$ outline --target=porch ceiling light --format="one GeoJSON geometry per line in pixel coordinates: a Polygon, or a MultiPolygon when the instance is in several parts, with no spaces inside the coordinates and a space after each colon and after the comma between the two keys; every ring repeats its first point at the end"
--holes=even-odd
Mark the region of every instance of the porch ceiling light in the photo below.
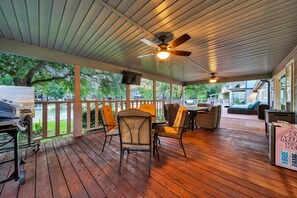
{"type": "Polygon", "coordinates": [[[162,49],[161,51],[157,53],[157,57],[163,60],[167,59],[170,55],[171,54],[167,51],[165,50],[167,49],[162,49]]]}
{"type": "Polygon", "coordinates": [[[215,73],[211,73],[212,76],[210,77],[209,82],[212,83],[216,83],[217,81],[217,76],[216,78],[215,73]]]}

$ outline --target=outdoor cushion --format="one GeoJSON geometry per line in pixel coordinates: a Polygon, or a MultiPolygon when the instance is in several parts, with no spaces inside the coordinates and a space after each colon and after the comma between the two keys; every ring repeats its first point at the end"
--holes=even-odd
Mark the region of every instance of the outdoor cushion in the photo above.
{"type": "Polygon", "coordinates": [[[244,109],[248,109],[247,105],[233,105],[228,108],[229,109],[238,109],[243,110],[244,109]]]}
{"type": "Polygon", "coordinates": [[[247,108],[251,110],[252,109],[256,108],[261,102],[257,100],[258,101],[253,101],[250,105],[249,104],[247,108]]]}
{"type": "Polygon", "coordinates": [[[106,125],[108,125],[107,127],[108,131],[109,131],[115,128],[116,126],[117,128],[117,124],[114,118],[113,111],[112,113],[112,108],[109,106],[103,106],[102,109],[103,118],[106,125]]]}
{"type": "Polygon", "coordinates": [[[178,128],[169,127],[165,126],[161,126],[159,130],[164,132],[167,133],[177,134],[177,130],[178,128]]]}

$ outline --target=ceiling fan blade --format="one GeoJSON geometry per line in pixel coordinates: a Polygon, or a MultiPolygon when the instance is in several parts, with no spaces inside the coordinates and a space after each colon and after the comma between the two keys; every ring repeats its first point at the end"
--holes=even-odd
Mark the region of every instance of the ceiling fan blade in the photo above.
{"type": "Polygon", "coordinates": [[[183,35],[171,42],[170,41],[170,45],[173,49],[174,48],[182,44],[191,38],[188,34],[185,34],[183,35]]]}
{"type": "Polygon", "coordinates": [[[140,39],[142,42],[152,47],[158,48],[158,45],[155,44],[147,39],[143,38],[145,39],[140,39]]]}
{"type": "Polygon", "coordinates": [[[188,51],[186,51],[175,50],[171,52],[173,55],[184,56],[188,56],[192,53],[188,51]]]}
{"type": "Polygon", "coordinates": [[[138,58],[143,58],[155,55],[153,54],[143,54],[145,55],[140,55],[136,57],[138,58]]]}

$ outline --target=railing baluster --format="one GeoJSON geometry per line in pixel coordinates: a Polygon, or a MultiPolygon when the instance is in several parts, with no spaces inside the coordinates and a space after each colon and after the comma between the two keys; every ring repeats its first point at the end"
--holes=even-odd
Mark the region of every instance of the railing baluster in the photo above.
{"type": "Polygon", "coordinates": [[[117,117],[118,114],[118,101],[116,101],[115,104],[115,113],[117,117]]]}
{"type": "Polygon", "coordinates": [[[91,129],[90,128],[90,102],[87,102],[87,130],[91,129]]]}
{"type": "Polygon", "coordinates": [[[71,127],[71,116],[72,118],[71,111],[71,107],[72,105],[69,101],[67,104],[67,134],[70,134],[72,132],[71,127]]]}
{"type": "Polygon", "coordinates": [[[43,111],[42,114],[42,137],[43,139],[47,138],[47,129],[48,115],[47,116],[48,112],[48,108],[47,110],[48,106],[47,103],[43,103],[42,106],[43,111]]]}
{"type": "Polygon", "coordinates": [[[55,124],[56,136],[60,136],[60,103],[56,103],[55,105],[56,111],[55,120],[55,124]]]}
{"type": "Polygon", "coordinates": [[[95,127],[98,127],[98,110],[99,112],[98,107],[98,101],[96,101],[95,104],[95,127]]]}

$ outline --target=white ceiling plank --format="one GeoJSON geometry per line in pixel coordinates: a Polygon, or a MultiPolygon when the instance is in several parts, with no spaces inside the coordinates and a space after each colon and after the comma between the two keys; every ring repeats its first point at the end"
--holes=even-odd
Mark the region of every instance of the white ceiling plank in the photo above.
{"type": "Polygon", "coordinates": [[[40,1],[40,9],[39,14],[40,12],[40,21],[39,19],[40,24],[39,28],[40,34],[40,46],[46,48],[47,44],[49,28],[50,24],[51,13],[52,7],[52,0],[47,0],[49,1],[40,1]]]}
{"type": "Polygon", "coordinates": [[[119,18],[116,14],[112,13],[111,13],[107,16],[103,16],[103,17],[101,20],[105,21],[103,23],[92,36],[85,45],[84,47],[78,54],[82,56],[87,56],[84,54],[90,54],[95,47],[94,44],[95,43],[101,38],[101,36],[109,30],[117,20],[119,18]]]}
{"type": "Polygon", "coordinates": [[[97,41],[90,49],[91,53],[88,54],[87,57],[92,57],[95,52],[96,54],[96,50],[101,47],[102,48],[104,48],[105,47],[101,44],[106,40],[122,27],[126,25],[130,27],[130,24],[126,23],[127,22],[123,19],[119,18],[117,20],[109,30],[108,34],[103,34],[100,38],[99,42],[97,41]]]}
{"type": "Polygon", "coordinates": [[[13,0],[12,2],[19,27],[20,27],[20,31],[24,42],[29,43],[31,43],[30,33],[28,20],[27,13],[26,5],[26,1],[20,0],[13,0]]]}
{"type": "Polygon", "coordinates": [[[162,21],[170,12],[167,10],[177,10],[185,4],[186,4],[190,1],[186,0],[182,1],[183,2],[179,1],[171,0],[173,1],[165,1],[161,3],[156,7],[146,14],[139,20],[136,22],[141,25],[145,27],[145,24],[152,20],[156,18],[158,21],[162,21]]]}
{"type": "Polygon", "coordinates": [[[69,28],[76,12],[77,12],[77,10],[80,0],[72,0],[70,1],[66,1],[66,5],[64,10],[61,23],[56,39],[54,46],[55,51],[56,50],[60,50],[67,34],[69,30],[69,28]]]}
{"type": "Polygon", "coordinates": [[[39,4],[39,0],[27,0],[27,11],[29,24],[30,34],[31,34],[30,36],[32,44],[37,45],[39,45],[40,44],[39,39],[39,9],[38,11],[39,4]]]}
{"type": "Polygon", "coordinates": [[[89,11],[90,7],[92,6],[93,2],[92,0],[83,0],[85,1],[81,1],[74,16],[66,36],[61,47],[60,51],[65,52],[66,52],[74,37],[82,23],[84,19],[89,11]]]}
{"type": "MultiPolygon", "coordinates": [[[[165,1],[158,0],[154,0],[152,1],[148,1],[145,5],[144,3],[140,10],[139,10],[130,18],[134,21],[138,23],[139,19],[140,20],[154,9],[163,2],[165,1]]],[[[131,9],[133,9],[132,7],[131,9]]]]}
{"type": "Polygon", "coordinates": [[[53,1],[52,10],[50,24],[49,29],[49,33],[47,43],[47,48],[51,49],[55,48],[54,47],[57,35],[58,32],[61,24],[62,17],[64,10],[66,2],[66,0],[55,0],[53,1]]]}
{"type": "Polygon", "coordinates": [[[11,2],[12,1],[0,1],[0,4],[2,12],[4,16],[4,18],[8,24],[10,30],[12,34],[14,39],[19,41],[23,41],[19,27],[17,20],[15,16],[15,14],[13,6],[11,2]]]}
{"type": "Polygon", "coordinates": [[[107,54],[109,54],[110,50],[112,50],[119,47],[121,42],[121,41],[125,41],[123,39],[127,34],[131,34],[137,30],[138,29],[132,26],[131,28],[131,24],[130,24],[126,22],[119,30],[115,32],[115,34],[108,38],[104,40],[101,44],[102,47],[95,51],[94,52],[92,57],[97,59],[97,58],[105,56],[107,54]]]}
{"type": "Polygon", "coordinates": [[[79,28],[72,41],[68,48],[67,52],[68,52],[72,53],[77,45],[82,39],[90,28],[95,22],[95,21],[98,17],[99,13],[100,14],[103,7],[99,4],[95,2],[91,7],[84,20],[79,28]]]}
{"type": "Polygon", "coordinates": [[[140,10],[143,6],[143,5],[147,4],[150,0],[141,0],[143,1],[136,0],[124,13],[126,16],[130,18],[140,10]]]}
{"type": "Polygon", "coordinates": [[[13,39],[13,36],[10,29],[6,19],[5,18],[5,17],[2,11],[2,7],[0,10],[0,29],[2,33],[2,37],[10,39],[13,39]]]}
{"type": "MultiPolygon", "coordinates": [[[[99,14],[85,34],[82,38],[77,44],[73,50],[73,53],[76,54],[77,54],[84,49],[88,48],[86,47],[85,47],[87,43],[95,37],[96,37],[96,33],[103,24],[108,17],[111,13],[111,11],[102,8],[101,11],[98,11],[99,14]]],[[[114,16],[116,17],[115,14],[114,16]]]]}
{"type": "Polygon", "coordinates": [[[178,17],[187,13],[189,16],[194,14],[198,12],[194,8],[200,5],[205,0],[199,0],[201,1],[195,0],[197,1],[192,1],[188,3],[181,2],[179,1],[182,5],[179,9],[176,8],[172,10],[171,6],[170,9],[165,11],[165,16],[163,16],[157,23],[155,20],[151,20],[147,22],[144,26],[145,28],[149,29],[154,27],[155,25],[154,32],[156,29],[162,29],[161,27],[171,22],[177,18],[178,17]]]}

